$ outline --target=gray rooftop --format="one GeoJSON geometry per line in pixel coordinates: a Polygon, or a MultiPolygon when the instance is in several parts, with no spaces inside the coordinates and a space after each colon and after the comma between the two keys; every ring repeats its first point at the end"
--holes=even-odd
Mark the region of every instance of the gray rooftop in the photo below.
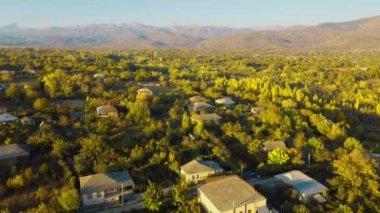
{"type": "Polygon", "coordinates": [[[206,100],[207,99],[201,96],[192,96],[194,97],[190,97],[189,99],[191,103],[201,102],[205,102],[206,100]]]}
{"type": "Polygon", "coordinates": [[[186,164],[182,166],[181,165],[181,170],[182,170],[187,174],[195,174],[199,173],[212,171],[223,170],[218,163],[217,163],[213,161],[209,161],[197,160],[195,159],[186,164]]]}
{"type": "Polygon", "coordinates": [[[327,189],[326,187],[314,179],[297,170],[293,170],[288,172],[280,174],[274,176],[275,178],[280,180],[296,189],[298,192],[305,196],[310,196],[319,193],[321,193],[327,189]]]}
{"type": "Polygon", "coordinates": [[[244,205],[250,203],[266,200],[266,198],[258,192],[249,184],[236,175],[233,175],[203,185],[198,188],[212,203],[217,209],[221,212],[232,210],[233,206],[236,208],[244,205]]]}
{"type": "Polygon", "coordinates": [[[195,114],[191,117],[193,120],[200,121],[217,121],[223,118],[218,115],[214,113],[209,113],[211,114],[200,114],[202,115],[195,114]]]}
{"type": "Polygon", "coordinates": [[[217,99],[214,101],[218,104],[232,105],[236,104],[235,103],[232,99],[228,97],[224,97],[224,98],[217,99]]]}
{"type": "Polygon", "coordinates": [[[286,149],[287,148],[285,143],[283,142],[285,141],[267,141],[263,143],[264,149],[264,150],[269,152],[277,148],[284,149],[286,149]]]}
{"type": "Polygon", "coordinates": [[[14,121],[18,119],[17,117],[7,113],[3,114],[0,114],[0,122],[7,122],[14,121]]]}
{"type": "Polygon", "coordinates": [[[0,160],[4,160],[13,159],[19,157],[25,156],[29,156],[30,154],[29,146],[25,144],[10,144],[8,145],[0,145],[0,160]]]}
{"type": "Polygon", "coordinates": [[[80,177],[80,184],[81,192],[82,194],[86,194],[103,191],[107,189],[119,187],[121,187],[121,183],[125,186],[130,186],[134,185],[134,183],[128,172],[129,171],[123,171],[121,172],[117,172],[103,173],[86,176],[80,177]]]}

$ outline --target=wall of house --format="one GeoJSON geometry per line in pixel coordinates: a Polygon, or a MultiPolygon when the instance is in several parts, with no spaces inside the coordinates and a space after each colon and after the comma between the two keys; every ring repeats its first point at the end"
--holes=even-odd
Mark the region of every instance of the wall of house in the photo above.
{"type": "Polygon", "coordinates": [[[213,204],[199,189],[198,191],[198,195],[200,202],[206,213],[221,213],[213,204]]]}
{"type": "Polygon", "coordinates": [[[199,181],[203,180],[210,176],[217,173],[214,172],[216,171],[212,171],[200,173],[194,174],[185,174],[181,169],[181,174],[185,176],[186,182],[195,182],[195,183],[199,181]]]}
{"type": "Polygon", "coordinates": [[[82,199],[83,205],[90,205],[104,203],[105,199],[105,193],[103,190],[100,194],[99,198],[97,193],[92,193],[92,197],[90,198],[89,199],[88,194],[82,194],[82,199]]]}

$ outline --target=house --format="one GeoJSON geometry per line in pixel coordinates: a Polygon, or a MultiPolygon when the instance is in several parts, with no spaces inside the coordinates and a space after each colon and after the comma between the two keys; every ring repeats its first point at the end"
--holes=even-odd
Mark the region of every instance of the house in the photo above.
{"type": "Polygon", "coordinates": [[[4,91],[8,88],[8,84],[4,83],[5,84],[0,84],[0,91],[4,91]]]}
{"type": "Polygon", "coordinates": [[[252,112],[254,116],[259,116],[266,111],[265,110],[263,107],[257,106],[256,107],[252,107],[251,109],[251,113],[252,112]]]}
{"type": "Polygon", "coordinates": [[[191,121],[194,123],[203,122],[207,122],[211,121],[217,123],[223,118],[218,115],[214,113],[210,113],[212,114],[193,114],[191,117],[191,121]]]}
{"type": "Polygon", "coordinates": [[[265,213],[269,213],[266,202],[266,198],[252,187],[251,185],[243,180],[239,177],[235,175],[218,179],[214,181],[205,184],[198,187],[198,195],[200,202],[202,206],[205,210],[205,212],[220,213],[258,213],[256,212],[265,213]]]}
{"type": "Polygon", "coordinates": [[[105,74],[99,73],[97,73],[92,76],[95,78],[100,79],[104,79],[106,77],[105,74]]]}
{"type": "Polygon", "coordinates": [[[103,173],[85,176],[79,178],[80,185],[80,189],[83,205],[87,206],[88,205],[98,204],[105,203],[115,203],[120,202],[124,199],[133,194],[133,189],[135,185],[132,179],[127,171],[120,172],[103,173]]]}
{"type": "Polygon", "coordinates": [[[323,185],[317,181],[298,170],[293,170],[288,172],[276,175],[274,177],[287,185],[291,186],[293,188],[298,192],[298,196],[300,201],[309,202],[312,200],[314,200],[320,203],[322,203],[326,201],[324,197],[321,194],[328,189],[323,185]]]}
{"type": "Polygon", "coordinates": [[[25,126],[26,125],[33,125],[33,127],[36,123],[33,117],[34,116],[25,116],[20,119],[21,124],[25,126]]]}
{"type": "Polygon", "coordinates": [[[10,167],[26,163],[28,161],[30,154],[30,149],[28,145],[24,144],[11,144],[7,145],[0,145],[0,167],[5,167],[9,166],[10,167]]]}
{"type": "Polygon", "coordinates": [[[103,105],[96,108],[98,117],[117,117],[118,115],[118,110],[114,107],[110,105],[103,105]]]}
{"type": "Polygon", "coordinates": [[[190,103],[188,107],[188,109],[190,112],[194,112],[198,113],[203,112],[211,113],[213,110],[213,106],[205,102],[198,102],[194,103],[190,103]]]}
{"type": "Polygon", "coordinates": [[[147,88],[142,88],[138,90],[137,93],[140,94],[149,95],[147,96],[153,95],[153,91],[147,88]]]}
{"type": "Polygon", "coordinates": [[[0,123],[4,123],[3,124],[17,120],[19,119],[15,116],[11,115],[7,113],[4,114],[0,114],[0,123]]]}
{"type": "Polygon", "coordinates": [[[216,98],[215,103],[221,105],[231,106],[235,105],[235,103],[231,98],[225,97],[223,98],[217,99],[216,98]]]}
{"type": "Polygon", "coordinates": [[[3,114],[7,113],[7,109],[6,105],[5,105],[1,103],[0,104],[0,114],[3,114]]]}
{"type": "Polygon", "coordinates": [[[205,102],[207,101],[206,98],[205,98],[201,96],[194,96],[189,98],[190,103],[205,102]]]}
{"type": "Polygon", "coordinates": [[[209,176],[219,174],[221,174],[223,171],[219,164],[213,161],[206,161],[194,159],[188,163],[182,166],[181,167],[181,172],[180,170],[181,175],[185,177],[187,183],[188,182],[197,182],[205,179],[209,176]]]}
{"type": "Polygon", "coordinates": [[[267,141],[263,143],[263,151],[268,152],[270,152],[277,148],[283,149],[287,149],[286,145],[284,141],[267,141]]]}

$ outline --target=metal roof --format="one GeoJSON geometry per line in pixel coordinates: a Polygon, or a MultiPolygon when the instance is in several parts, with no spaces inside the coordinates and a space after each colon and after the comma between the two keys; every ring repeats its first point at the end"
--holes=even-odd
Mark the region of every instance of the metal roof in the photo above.
{"type": "Polygon", "coordinates": [[[217,180],[203,185],[198,188],[200,192],[202,192],[219,211],[222,212],[228,211],[234,209],[232,208],[237,208],[246,204],[266,200],[266,198],[257,191],[248,183],[243,180],[239,177],[235,175],[231,176],[228,176],[222,179],[217,180]]]}
{"type": "Polygon", "coordinates": [[[31,155],[30,154],[29,146],[25,144],[10,144],[8,145],[0,145],[0,160],[4,160],[13,159],[19,157],[31,155]]]}
{"type": "Polygon", "coordinates": [[[121,186],[122,183],[124,186],[130,186],[134,185],[134,183],[128,172],[129,171],[120,171],[122,172],[117,172],[103,173],[86,176],[80,177],[80,184],[81,192],[82,194],[86,194],[103,191],[112,188],[122,187],[121,186]]]}
{"type": "Polygon", "coordinates": [[[223,170],[218,163],[217,163],[213,161],[208,161],[198,160],[194,159],[188,163],[182,166],[181,165],[181,170],[182,170],[187,174],[194,174],[211,171],[223,170]]]}
{"type": "Polygon", "coordinates": [[[326,187],[314,179],[306,175],[300,171],[298,170],[293,170],[288,172],[276,175],[274,177],[282,181],[296,189],[298,192],[305,196],[310,196],[319,193],[321,193],[327,189],[326,187]]]}

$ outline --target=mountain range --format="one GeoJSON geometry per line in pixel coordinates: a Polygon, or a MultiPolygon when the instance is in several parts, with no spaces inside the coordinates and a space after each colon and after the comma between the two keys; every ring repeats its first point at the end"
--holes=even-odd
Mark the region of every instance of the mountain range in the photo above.
{"type": "Polygon", "coordinates": [[[120,24],[96,24],[79,26],[63,27],[35,28],[22,28],[15,24],[11,24],[0,28],[0,45],[5,46],[25,46],[49,48],[99,49],[121,49],[164,48],[195,48],[218,49],[227,49],[240,50],[303,48],[325,48],[354,49],[380,48],[380,16],[351,21],[336,23],[325,23],[313,26],[272,27],[264,28],[238,28],[194,25],[161,27],[149,26],[138,23],[120,24]]]}

